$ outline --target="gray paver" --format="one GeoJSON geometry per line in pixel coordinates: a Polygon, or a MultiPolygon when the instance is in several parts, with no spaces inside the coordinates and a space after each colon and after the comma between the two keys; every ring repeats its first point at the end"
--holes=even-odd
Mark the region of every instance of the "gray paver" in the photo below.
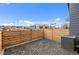
{"type": "Polygon", "coordinates": [[[62,49],[60,43],[57,43],[50,40],[45,40],[47,39],[43,40],[45,39],[36,41],[26,44],[21,45],[7,49],[5,50],[4,55],[77,55],[77,53],[73,51],[71,52],[72,51],[68,51],[64,49],[62,49]]]}

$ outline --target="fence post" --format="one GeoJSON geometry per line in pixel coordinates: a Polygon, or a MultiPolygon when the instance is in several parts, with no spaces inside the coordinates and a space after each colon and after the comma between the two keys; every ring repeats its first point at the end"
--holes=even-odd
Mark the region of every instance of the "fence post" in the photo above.
{"type": "Polygon", "coordinates": [[[2,31],[0,31],[0,54],[2,50],[2,31]]]}
{"type": "Polygon", "coordinates": [[[32,37],[32,29],[30,29],[31,33],[30,35],[31,39],[32,40],[33,40],[32,37]]]}
{"type": "Polygon", "coordinates": [[[53,28],[52,30],[52,41],[53,39],[53,28]]]}
{"type": "Polygon", "coordinates": [[[43,29],[43,39],[45,39],[45,35],[44,30],[46,29],[43,29]]]}

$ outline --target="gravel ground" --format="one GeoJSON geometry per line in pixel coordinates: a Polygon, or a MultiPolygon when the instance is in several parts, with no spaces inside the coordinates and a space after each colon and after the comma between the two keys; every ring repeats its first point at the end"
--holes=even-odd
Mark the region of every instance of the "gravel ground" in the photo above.
{"type": "Polygon", "coordinates": [[[47,39],[43,40],[45,39],[36,41],[26,44],[21,45],[11,48],[5,50],[4,55],[77,55],[77,53],[73,51],[73,52],[68,51],[61,48],[60,43],[57,43],[50,40],[45,40],[47,39]]]}

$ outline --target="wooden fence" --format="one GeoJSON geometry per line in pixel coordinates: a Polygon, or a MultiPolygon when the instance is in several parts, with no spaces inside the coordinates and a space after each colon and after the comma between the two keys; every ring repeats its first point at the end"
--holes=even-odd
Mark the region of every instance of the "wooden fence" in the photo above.
{"type": "Polygon", "coordinates": [[[0,52],[2,49],[2,32],[0,30],[0,52]]]}
{"type": "Polygon", "coordinates": [[[39,30],[29,30],[15,31],[1,31],[0,34],[0,50],[10,47],[18,45],[24,43],[29,42],[40,39],[48,39],[56,41],[59,41],[61,38],[61,36],[68,35],[69,35],[69,30],[67,29],[43,29],[39,30]]]}
{"type": "Polygon", "coordinates": [[[3,49],[9,47],[13,46],[14,45],[26,42],[32,41],[38,39],[43,39],[43,30],[25,30],[23,31],[3,31],[2,34],[2,47],[3,49]]]}
{"type": "Polygon", "coordinates": [[[32,30],[32,39],[43,39],[44,34],[43,36],[43,30],[32,30]]]}
{"type": "Polygon", "coordinates": [[[54,41],[59,42],[62,36],[69,35],[69,30],[67,29],[45,29],[44,31],[44,35],[45,39],[49,39],[54,41]]]}
{"type": "Polygon", "coordinates": [[[52,31],[54,30],[50,29],[44,29],[44,37],[45,39],[49,39],[52,40],[53,39],[53,35],[52,31]]]}

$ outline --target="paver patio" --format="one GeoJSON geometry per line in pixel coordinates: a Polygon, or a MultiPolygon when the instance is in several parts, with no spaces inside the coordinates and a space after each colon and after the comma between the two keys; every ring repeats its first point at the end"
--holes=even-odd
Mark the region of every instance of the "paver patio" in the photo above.
{"type": "Polygon", "coordinates": [[[4,55],[77,55],[77,54],[74,50],[73,52],[69,51],[66,50],[61,48],[61,44],[56,42],[54,42],[50,40],[44,39],[46,40],[42,39],[44,40],[39,40],[26,44],[21,45],[7,49],[5,50],[4,55]]]}

